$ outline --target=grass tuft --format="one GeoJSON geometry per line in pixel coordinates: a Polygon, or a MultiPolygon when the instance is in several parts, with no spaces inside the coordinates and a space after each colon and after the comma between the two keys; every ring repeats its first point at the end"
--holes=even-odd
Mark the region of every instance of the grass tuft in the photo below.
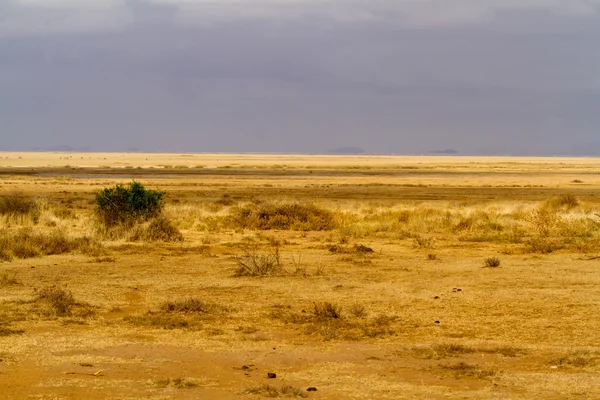
{"type": "Polygon", "coordinates": [[[249,251],[242,257],[237,257],[236,259],[237,267],[234,274],[237,277],[245,276],[254,277],[263,277],[277,275],[283,271],[283,267],[279,251],[279,246],[274,246],[276,247],[266,254],[261,254],[255,251],[249,251]]]}
{"type": "Polygon", "coordinates": [[[484,259],[484,267],[489,268],[495,268],[500,267],[501,263],[501,260],[497,257],[490,257],[484,259]]]}
{"type": "Polygon", "coordinates": [[[315,302],[313,311],[315,316],[321,319],[337,319],[341,318],[341,307],[335,303],[327,302],[315,302]]]}

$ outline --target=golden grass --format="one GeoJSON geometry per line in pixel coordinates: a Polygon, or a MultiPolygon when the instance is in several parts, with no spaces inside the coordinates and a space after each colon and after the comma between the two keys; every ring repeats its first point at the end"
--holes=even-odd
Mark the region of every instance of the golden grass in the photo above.
{"type": "Polygon", "coordinates": [[[600,345],[594,313],[600,298],[597,262],[600,257],[600,179],[593,173],[600,164],[597,159],[251,156],[217,155],[23,154],[21,160],[9,153],[0,163],[3,182],[0,197],[16,193],[35,202],[39,217],[0,215],[0,341],[0,392],[9,398],[73,396],[91,398],[208,398],[311,397],[328,399],[351,398],[600,398],[600,345]],[[93,195],[100,188],[129,183],[123,173],[167,194],[163,222],[150,222],[110,235],[98,234],[93,195]],[[266,384],[267,372],[277,372],[277,378],[266,384]],[[98,375],[88,373],[89,364],[104,372],[98,375]],[[45,166],[32,172],[25,165],[45,166]],[[314,395],[305,389],[319,388],[314,395]]]}

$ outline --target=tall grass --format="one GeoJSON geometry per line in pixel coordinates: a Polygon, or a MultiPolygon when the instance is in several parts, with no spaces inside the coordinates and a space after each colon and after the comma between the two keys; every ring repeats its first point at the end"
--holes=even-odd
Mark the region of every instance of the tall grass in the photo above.
{"type": "Polygon", "coordinates": [[[34,224],[38,222],[41,212],[40,207],[36,199],[31,196],[18,192],[14,192],[0,197],[0,215],[4,216],[10,220],[15,220],[19,223],[22,223],[29,218],[34,224]]]}
{"type": "Polygon", "coordinates": [[[99,255],[102,251],[102,245],[89,237],[70,237],[63,231],[59,229],[52,230],[48,232],[39,232],[29,228],[22,228],[18,230],[4,230],[0,231],[0,260],[9,261],[15,258],[19,258],[24,259],[38,257],[46,255],[53,255],[77,252],[88,255],[99,255]]]}

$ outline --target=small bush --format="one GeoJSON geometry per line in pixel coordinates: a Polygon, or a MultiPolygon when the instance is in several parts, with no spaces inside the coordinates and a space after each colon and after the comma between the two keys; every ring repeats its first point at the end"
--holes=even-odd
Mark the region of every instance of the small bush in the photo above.
{"type": "Polygon", "coordinates": [[[291,203],[263,203],[258,205],[250,205],[235,208],[230,216],[230,220],[236,228],[266,230],[274,229],[287,230],[316,231],[330,230],[336,227],[333,213],[328,210],[323,209],[311,204],[291,203]]]}
{"type": "Polygon", "coordinates": [[[127,187],[118,184],[112,188],[106,188],[96,193],[97,214],[101,222],[107,227],[112,227],[118,225],[132,225],[137,222],[146,221],[157,216],[161,213],[164,201],[164,192],[145,189],[141,183],[134,181],[127,187]]]}
{"type": "Polygon", "coordinates": [[[484,260],[484,267],[491,268],[496,268],[500,266],[501,264],[501,260],[497,257],[489,257],[484,260]]]}
{"type": "Polygon", "coordinates": [[[274,247],[276,248],[267,254],[260,254],[256,252],[248,252],[242,257],[236,259],[238,266],[235,272],[235,276],[241,276],[262,277],[274,275],[281,273],[283,269],[281,261],[278,247],[274,247]]]}
{"type": "Polygon", "coordinates": [[[53,286],[47,287],[40,290],[37,295],[37,300],[45,303],[49,305],[56,315],[62,316],[71,314],[73,306],[78,304],[75,300],[71,292],[68,292],[60,288],[53,286]]]}
{"type": "Polygon", "coordinates": [[[314,304],[314,314],[317,318],[330,319],[339,319],[341,316],[341,307],[336,304],[329,302],[318,302],[314,304]]]}

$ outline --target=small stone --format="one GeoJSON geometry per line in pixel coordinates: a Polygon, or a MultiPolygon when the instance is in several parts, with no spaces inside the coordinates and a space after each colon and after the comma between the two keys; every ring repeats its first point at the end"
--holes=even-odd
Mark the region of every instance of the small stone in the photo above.
{"type": "Polygon", "coordinates": [[[439,296],[435,296],[434,299],[439,299],[440,297],[439,296]]]}
{"type": "Polygon", "coordinates": [[[440,324],[440,322],[441,321],[437,320],[436,319],[435,324],[440,324]]]}
{"type": "Polygon", "coordinates": [[[267,377],[270,379],[275,379],[277,377],[276,373],[269,372],[268,374],[267,372],[267,377]]]}
{"type": "Polygon", "coordinates": [[[311,387],[307,388],[307,391],[311,392],[313,391],[317,391],[317,388],[315,387],[311,387]]]}

